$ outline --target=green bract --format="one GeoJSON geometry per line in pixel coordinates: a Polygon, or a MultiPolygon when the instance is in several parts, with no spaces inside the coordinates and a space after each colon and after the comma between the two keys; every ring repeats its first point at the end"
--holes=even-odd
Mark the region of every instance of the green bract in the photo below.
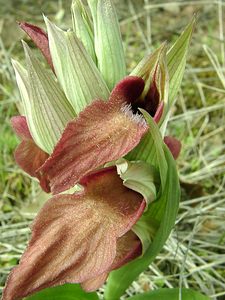
{"type": "Polygon", "coordinates": [[[166,104],[168,101],[168,88],[169,80],[166,61],[166,56],[167,46],[165,42],[156,50],[152,54],[148,55],[142,59],[133,71],[132,71],[130,75],[138,76],[144,79],[145,83],[145,88],[142,94],[142,98],[144,99],[149,91],[149,87],[151,88],[155,85],[156,89],[159,94],[159,101],[163,101],[166,104]]]}
{"type": "Polygon", "coordinates": [[[29,89],[28,78],[27,70],[17,61],[13,59],[12,60],[12,64],[15,72],[17,85],[18,86],[22,102],[22,113],[25,114],[28,120],[28,124],[29,128],[34,127],[30,125],[33,122],[30,111],[31,107],[28,93],[29,89]]]}
{"type": "Polygon", "coordinates": [[[77,36],[82,42],[87,51],[92,58],[97,65],[97,61],[94,46],[94,40],[93,25],[91,20],[86,9],[81,0],[74,0],[72,3],[71,9],[72,13],[73,29],[77,36]]]}
{"type": "Polygon", "coordinates": [[[51,54],[56,74],[59,81],[67,97],[77,114],[81,111],[96,98],[107,99],[109,94],[109,91],[91,57],[90,57],[82,44],[73,32],[64,32],[45,18],[46,25],[47,25],[50,49],[51,54]]]}
{"type": "Polygon", "coordinates": [[[94,38],[95,50],[97,58],[97,63],[98,67],[104,78],[110,90],[114,87],[116,83],[126,75],[126,71],[125,60],[118,20],[117,18],[116,11],[111,0],[87,0],[90,7],[93,19],[94,29],[94,38]]]}
{"type": "Polygon", "coordinates": [[[16,73],[17,82],[19,87],[25,110],[31,134],[37,145],[43,150],[48,153],[51,153],[54,147],[61,135],[67,123],[75,116],[75,112],[66,98],[63,92],[51,74],[45,70],[35,57],[25,42],[23,42],[26,57],[27,71],[21,67],[19,63],[15,62],[13,63],[16,73]]]}

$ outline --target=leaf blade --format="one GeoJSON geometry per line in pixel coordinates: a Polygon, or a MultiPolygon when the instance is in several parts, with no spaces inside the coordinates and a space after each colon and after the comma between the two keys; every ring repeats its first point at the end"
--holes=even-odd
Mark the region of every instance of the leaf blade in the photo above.
{"type": "Polygon", "coordinates": [[[96,293],[87,293],[82,290],[78,284],[64,284],[66,285],[58,286],[53,288],[49,288],[35,294],[29,297],[25,298],[25,300],[47,300],[45,299],[52,300],[97,300],[99,299],[96,293]]]}
{"type": "Polygon", "coordinates": [[[170,109],[175,104],[177,94],[181,85],[181,84],[185,69],[187,56],[190,43],[192,35],[196,21],[196,17],[193,17],[192,21],[188,24],[184,30],[174,44],[169,50],[167,54],[167,63],[169,78],[169,88],[168,103],[164,108],[163,115],[160,121],[160,125],[162,128],[163,136],[165,131],[169,116],[170,109]]]}

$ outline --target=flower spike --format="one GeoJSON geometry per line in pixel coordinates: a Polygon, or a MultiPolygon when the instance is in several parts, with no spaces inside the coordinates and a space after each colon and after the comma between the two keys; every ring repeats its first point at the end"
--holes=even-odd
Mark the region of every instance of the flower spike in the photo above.
{"type": "MultiPolygon", "coordinates": [[[[47,192],[53,192],[53,196],[45,203],[33,222],[31,239],[17,267],[12,270],[7,280],[2,300],[19,300],[43,289],[67,283],[81,284],[78,288],[86,300],[84,291],[92,291],[100,288],[108,277],[107,286],[105,290],[105,299],[118,299],[128,286],[153,260],[162,248],[174,225],[180,197],[179,180],[174,159],[179,155],[181,144],[174,137],[164,137],[165,129],[169,116],[169,110],[182,78],[188,46],[193,28],[193,23],[188,27],[168,53],[165,43],[158,49],[141,61],[130,75],[126,77],[125,60],[117,16],[112,0],[73,0],[72,6],[73,30],[63,31],[44,17],[47,29],[47,34],[38,27],[24,22],[20,24],[44,55],[54,71],[44,69],[27,45],[23,42],[26,58],[27,70],[14,60],[13,65],[24,108],[24,115],[12,118],[12,127],[21,140],[15,152],[15,158],[20,167],[30,175],[38,179],[43,190],[47,192]]],[[[86,297],[92,299],[99,297],[95,293],[86,297]]]]}

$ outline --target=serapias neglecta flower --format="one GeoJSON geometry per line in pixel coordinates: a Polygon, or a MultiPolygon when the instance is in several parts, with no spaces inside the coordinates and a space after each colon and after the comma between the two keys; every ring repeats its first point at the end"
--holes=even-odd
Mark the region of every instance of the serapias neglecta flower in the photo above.
{"type": "Polygon", "coordinates": [[[88,0],[92,16],[80,0],[75,0],[72,5],[73,19],[73,30],[64,32],[46,18],[47,33],[38,27],[24,22],[19,23],[41,51],[49,64],[51,71],[44,68],[29,48],[27,44],[23,42],[26,58],[26,68],[13,59],[13,63],[24,109],[24,116],[12,117],[12,125],[16,133],[22,141],[15,151],[15,158],[19,166],[32,177],[36,177],[44,191],[53,193],[53,197],[46,202],[36,217],[32,225],[32,236],[18,266],[10,272],[3,294],[3,300],[13,300],[20,299],[45,288],[68,283],[79,283],[87,291],[96,290],[105,282],[110,272],[118,268],[144,254],[152,231],[140,232],[140,224],[146,223],[155,230],[159,227],[147,219],[149,206],[163,195],[167,180],[168,161],[166,161],[168,146],[175,159],[179,156],[180,142],[171,137],[163,137],[159,130],[166,120],[169,107],[168,100],[169,82],[166,59],[167,49],[166,43],[141,61],[129,76],[126,76],[125,62],[118,22],[112,2],[108,0],[88,0]],[[79,191],[71,193],[67,190],[79,184],[79,191]],[[143,156],[144,149],[150,146],[152,150],[143,156]]]}

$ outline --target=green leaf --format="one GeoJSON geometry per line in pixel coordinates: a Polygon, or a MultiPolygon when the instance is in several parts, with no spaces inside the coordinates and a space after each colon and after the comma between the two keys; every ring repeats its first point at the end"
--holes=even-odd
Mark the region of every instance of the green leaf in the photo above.
{"type": "Polygon", "coordinates": [[[94,36],[95,50],[97,58],[98,63],[98,67],[110,90],[112,90],[118,81],[125,77],[126,73],[126,67],[121,35],[119,25],[115,8],[111,0],[87,0],[92,14],[94,27],[94,36]]]}
{"type": "Polygon", "coordinates": [[[25,300],[97,300],[99,299],[96,293],[88,293],[84,292],[78,284],[66,284],[64,285],[51,288],[45,289],[31,296],[24,299],[25,300]]]}
{"type": "Polygon", "coordinates": [[[167,288],[163,289],[160,289],[150,292],[145,293],[128,298],[131,300],[209,300],[210,298],[199,293],[199,292],[189,289],[185,289],[184,287],[181,291],[177,288],[172,289],[167,288]]]}
{"type": "Polygon", "coordinates": [[[169,112],[171,108],[174,104],[176,99],[177,94],[180,88],[184,73],[185,69],[187,56],[190,43],[194,27],[196,20],[194,17],[191,22],[187,26],[171,48],[170,49],[167,54],[167,65],[169,76],[169,90],[168,103],[164,107],[164,111],[160,121],[160,126],[163,122],[162,128],[163,127],[162,131],[164,134],[169,116],[169,112]]]}
{"type": "Polygon", "coordinates": [[[93,28],[92,30],[93,25],[90,19],[87,11],[84,5],[81,0],[73,0],[71,8],[72,13],[73,29],[76,34],[76,35],[82,42],[85,48],[96,64],[97,62],[94,46],[94,37],[93,28]]]}
{"type": "Polygon", "coordinates": [[[187,26],[171,48],[170,49],[167,54],[167,63],[170,81],[169,90],[169,100],[170,106],[172,106],[175,100],[175,98],[180,87],[182,80],[185,68],[187,56],[188,51],[193,31],[196,20],[194,17],[191,22],[187,26]]]}
{"type": "MultiPolygon", "coordinates": [[[[161,192],[158,199],[150,204],[147,211],[143,215],[140,220],[149,227],[149,232],[147,229],[146,233],[149,233],[149,239],[152,240],[149,246],[142,257],[135,260],[117,270],[113,271],[110,275],[105,293],[105,300],[111,300],[118,299],[124,293],[126,289],[139,274],[146,269],[155,258],[161,250],[165,243],[175,223],[177,213],[179,204],[180,194],[179,180],[175,162],[169,150],[160,137],[159,129],[149,115],[146,119],[150,127],[149,133],[151,133],[153,142],[152,143],[154,149],[152,157],[157,157],[154,160],[155,165],[160,171],[161,180],[163,180],[161,188],[161,192]]],[[[147,116],[145,112],[145,117],[147,116]]]]}
{"type": "Polygon", "coordinates": [[[123,185],[141,194],[144,198],[148,204],[155,200],[157,192],[156,185],[159,186],[159,175],[156,169],[152,166],[142,161],[128,161],[123,158],[116,161],[117,172],[120,176],[123,181],[123,185]]]}
{"type": "Polygon", "coordinates": [[[51,73],[46,71],[33,54],[25,42],[23,44],[26,56],[27,70],[27,76],[19,64],[14,62],[14,67],[16,71],[17,81],[22,97],[29,128],[32,136],[36,144],[43,150],[48,153],[51,153],[55,145],[59,139],[68,122],[72,120],[75,116],[75,112],[66,98],[63,92],[57,84],[51,73]]]}
{"type": "Polygon", "coordinates": [[[109,95],[109,91],[99,71],[91,58],[85,49],[83,45],[76,36],[74,32],[64,32],[52,23],[46,18],[45,19],[48,31],[50,49],[54,67],[57,77],[67,97],[77,114],[95,99],[100,99],[107,100],[109,95]]]}

